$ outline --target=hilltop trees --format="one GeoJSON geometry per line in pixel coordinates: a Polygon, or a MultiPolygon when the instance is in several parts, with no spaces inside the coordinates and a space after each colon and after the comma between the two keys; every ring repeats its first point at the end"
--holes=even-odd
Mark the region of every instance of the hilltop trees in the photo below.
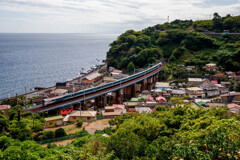
{"type": "Polygon", "coordinates": [[[129,73],[133,73],[134,69],[135,69],[135,65],[132,63],[134,62],[130,62],[127,67],[129,73]]]}
{"type": "Polygon", "coordinates": [[[230,30],[230,32],[240,32],[240,16],[236,16],[234,17],[229,14],[222,18],[218,13],[214,13],[212,20],[199,20],[194,22],[190,20],[176,20],[170,23],[160,24],[146,28],[140,31],[129,30],[119,36],[117,40],[110,44],[111,47],[107,53],[107,62],[108,66],[112,66],[117,68],[126,70],[130,62],[134,64],[136,68],[143,68],[148,66],[148,64],[158,62],[162,57],[169,58],[170,62],[175,63],[181,63],[189,65],[195,65],[200,68],[208,62],[214,62],[227,69],[233,68],[233,70],[239,70],[240,68],[239,63],[236,58],[238,54],[237,50],[240,45],[240,41],[239,37],[232,37],[224,34],[219,37],[212,37],[207,35],[191,31],[193,30],[201,32],[211,31],[216,32],[223,32],[223,30],[230,30]],[[225,52],[223,55],[220,54],[221,50],[225,52]]]}

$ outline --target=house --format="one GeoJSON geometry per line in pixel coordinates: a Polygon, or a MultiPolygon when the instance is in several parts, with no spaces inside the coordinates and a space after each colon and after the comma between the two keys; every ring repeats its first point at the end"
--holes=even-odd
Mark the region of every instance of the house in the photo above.
{"type": "Polygon", "coordinates": [[[143,113],[151,113],[152,112],[151,108],[147,107],[139,107],[135,108],[136,112],[139,112],[140,114],[143,113]]]}
{"type": "Polygon", "coordinates": [[[111,76],[115,79],[119,79],[123,78],[122,75],[122,73],[115,72],[111,72],[111,76]]]}
{"type": "Polygon", "coordinates": [[[134,108],[129,108],[128,111],[128,113],[135,113],[136,111],[136,109],[134,108]]]}
{"type": "Polygon", "coordinates": [[[210,80],[206,78],[205,77],[202,81],[202,84],[205,84],[210,82],[210,80]]]}
{"type": "Polygon", "coordinates": [[[88,121],[92,121],[96,119],[96,117],[97,111],[74,111],[70,114],[69,115],[68,121],[74,122],[78,120],[88,121]]]}
{"type": "Polygon", "coordinates": [[[186,94],[191,98],[204,98],[205,97],[204,93],[202,89],[198,87],[191,87],[186,89],[186,94]]]}
{"type": "Polygon", "coordinates": [[[204,92],[206,97],[214,97],[220,95],[220,91],[217,86],[212,83],[207,83],[205,84],[201,84],[200,87],[203,91],[204,92]]]}
{"type": "Polygon", "coordinates": [[[240,92],[229,92],[229,93],[221,95],[220,96],[220,97],[222,101],[222,103],[228,104],[231,103],[235,103],[240,104],[240,92]]]}
{"type": "Polygon", "coordinates": [[[207,102],[207,106],[210,107],[220,107],[227,106],[223,103],[217,103],[211,102],[207,102]]]}
{"type": "Polygon", "coordinates": [[[197,70],[195,66],[187,66],[184,68],[188,71],[186,72],[195,72],[197,70]]]}
{"type": "Polygon", "coordinates": [[[57,96],[61,96],[69,92],[67,91],[69,90],[63,89],[57,89],[52,91],[49,93],[57,96]]]}
{"type": "Polygon", "coordinates": [[[236,81],[239,81],[240,80],[240,76],[238,75],[233,76],[230,77],[228,78],[236,81]]]}
{"type": "Polygon", "coordinates": [[[218,81],[216,80],[212,80],[211,83],[214,84],[218,84],[218,81]]]}
{"type": "Polygon", "coordinates": [[[233,79],[231,78],[236,76],[237,75],[233,72],[229,71],[227,72],[225,72],[225,73],[229,79],[233,79]]]}
{"type": "Polygon", "coordinates": [[[164,82],[156,82],[155,87],[157,89],[166,90],[171,88],[172,87],[168,84],[170,83],[164,82]]]}
{"type": "Polygon", "coordinates": [[[49,128],[54,127],[60,126],[63,125],[63,121],[64,117],[61,115],[59,116],[57,116],[45,118],[45,127],[49,128]]]}
{"type": "Polygon", "coordinates": [[[220,84],[215,84],[218,88],[220,90],[220,94],[224,94],[229,92],[229,89],[220,84]]]}
{"type": "Polygon", "coordinates": [[[232,84],[229,82],[221,82],[220,84],[225,87],[228,88],[230,88],[228,87],[232,84]]]}
{"type": "Polygon", "coordinates": [[[161,96],[157,97],[156,96],[156,101],[159,103],[167,103],[167,102],[166,98],[165,98],[161,96]]]}
{"type": "Polygon", "coordinates": [[[150,96],[145,100],[148,102],[154,102],[154,98],[151,96],[150,96]]]}
{"type": "Polygon", "coordinates": [[[126,107],[127,108],[134,108],[138,106],[139,104],[139,102],[125,102],[123,103],[126,107]]]}
{"type": "Polygon", "coordinates": [[[212,75],[212,79],[219,80],[217,79],[222,79],[226,78],[225,74],[221,73],[217,73],[219,74],[212,75]]]}
{"type": "Polygon", "coordinates": [[[126,108],[124,104],[113,104],[114,109],[117,109],[126,110],[126,108]]]}
{"type": "Polygon", "coordinates": [[[103,77],[103,81],[104,83],[108,83],[116,81],[117,80],[112,77],[103,77]]]}
{"type": "Polygon", "coordinates": [[[66,87],[67,83],[65,82],[57,82],[56,84],[56,88],[66,87]]]}
{"type": "Polygon", "coordinates": [[[230,112],[233,112],[231,113],[236,114],[240,115],[240,105],[234,104],[236,103],[232,103],[227,105],[230,112]]]}
{"type": "Polygon", "coordinates": [[[109,106],[105,107],[105,110],[103,111],[102,112],[103,117],[106,118],[113,118],[117,116],[124,115],[122,114],[126,113],[126,110],[124,105],[123,105],[124,107],[120,106],[122,107],[119,107],[115,105],[116,106],[109,106]]]}
{"type": "Polygon", "coordinates": [[[0,105],[0,111],[5,112],[11,108],[11,106],[9,105],[0,105]]]}
{"type": "Polygon", "coordinates": [[[162,89],[160,89],[156,88],[158,89],[153,89],[151,93],[153,94],[151,95],[157,96],[162,95],[162,91],[163,93],[162,89]]]}
{"type": "Polygon", "coordinates": [[[107,69],[106,66],[104,66],[100,68],[99,71],[100,75],[102,73],[107,73],[107,69]]]}
{"type": "Polygon", "coordinates": [[[173,89],[171,92],[171,96],[180,97],[184,97],[185,95],[185,91],[183,90],[177,89],[173,89]]]}
{"type": "Polygon", "coordinates": [[[101,78],[101,74],[97,73],[99,72],[95,72],[93,73],[92,73],[88,75],[84,78],[83,77],[82,83],[84,84],[88,84],[86,85],[92,84],[100,80],[101,78]]]}
{"type": "Polygon", "coordinates": [[[190,86],[195,86],[196,85],[197,86],[201,84],[202,84],[203,81],[202,78],[188,78],[188,82],[187,85],[190,86]]]}
{"type": "MultiPolygon", "coordinates": [[[[162,105],[157,102],[153,101],[151,102],[140,102],[138,106],[141,107],[147,107],[154,108],[159,105],[162,105]]],[[[165,103],[166,104],[161,104],[163,105],[167,104],[165,103]]]]}
{"type": "Polygon", "coordinates": [[[216,65],[217,64],[210,63],[208,64],[207,64],[202,68],[204,68],[208,71],[217,71],[218,69],[216,65]]]}
{"type": "Polygon", "coordinates": [[[109,72],[111,72],[116,69],[114,67],[110,67],[108,68],[109,72]]]}
{"type": "Polygon", "coordinates": [[[57,82],[56,85],[56,89],[65,89],[69,91],[67,92],[72,92],[73,90],[73,86],[71,84],[64,82],[57,82]]]}

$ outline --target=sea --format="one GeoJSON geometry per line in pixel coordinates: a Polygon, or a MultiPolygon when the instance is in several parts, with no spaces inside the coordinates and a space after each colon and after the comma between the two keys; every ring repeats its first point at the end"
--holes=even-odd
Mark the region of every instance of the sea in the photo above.
{"type": "Polygon", "coordinates": [[[0,36],[0,99],[10,97],[33,91],[35,86],[42,87],[47,87],[54,86],[58,82],[63,82],[80,76],[80,72],[87,72],[92,67],[102,63],[102,60],[106,60],[106,53],[109,49],[109,44],[117,38],[118,34],[29,34],[7,34],[1,33],[0,36]]]}

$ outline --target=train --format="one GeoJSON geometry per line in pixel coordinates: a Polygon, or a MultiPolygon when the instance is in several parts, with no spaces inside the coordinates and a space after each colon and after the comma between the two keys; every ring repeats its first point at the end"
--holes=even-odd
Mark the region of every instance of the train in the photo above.
{"type": "Polygon", "coordinates": [[[54,97],[52,98],[48,98],[43,100],[44,105],[47,105],[63,101],[69,99],[84,95],[92,92],[96,92],[96,91],[100,90],[113,86],[118,85],[125,82],[133,79],[137,77],[141,76],[158,68],[163,64],[161,62],[156,65],[148,69],[141,72],[140,72],[128,77],[120,79],[116,81],[105,84],[104,85],[98,86],[91,88],[86,89],[76,92],[61,96],[54,97]]]}

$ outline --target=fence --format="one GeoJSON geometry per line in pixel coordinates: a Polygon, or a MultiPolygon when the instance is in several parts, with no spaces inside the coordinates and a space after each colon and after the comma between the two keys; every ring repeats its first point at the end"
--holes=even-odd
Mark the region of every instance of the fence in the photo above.
{"type": "Polygon", "coordinates": [[[37,143],[42,144],[53,143],[51,142],[61,141],[65,140],[72,139],[85,136],[89,134],[87,133],[80,133],[82,134],[78,134],[70,135],[62,137],[51,139],[39,141],[37,141],[37,143]]]}

